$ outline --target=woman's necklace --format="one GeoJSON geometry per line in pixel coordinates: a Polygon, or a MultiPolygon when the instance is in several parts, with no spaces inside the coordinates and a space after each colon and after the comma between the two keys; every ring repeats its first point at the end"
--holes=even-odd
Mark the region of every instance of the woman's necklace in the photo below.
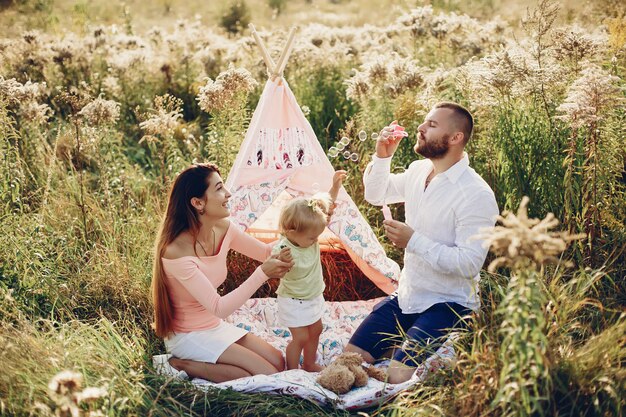
{"type": "Polygon", "coordinates": [[[206,256],[213,256],[215,253],[215,245],[216,237],[214,228],[212,229],[213,243],[212,248],[213,250],[210,255],[200,240],[197,240],[197,242],[201,247],[206,256]]]}

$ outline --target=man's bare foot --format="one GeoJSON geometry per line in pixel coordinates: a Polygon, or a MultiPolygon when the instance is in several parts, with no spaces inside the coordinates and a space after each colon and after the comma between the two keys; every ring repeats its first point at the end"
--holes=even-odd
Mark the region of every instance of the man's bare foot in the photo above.
{"type": "Polygon", "coordinates": [[[326,367],[321,366],[316,363],[314,363],[310,365],[303,364],[302,367],[302,369],[306,370],[308,372],[320,372],[326,367]]]}

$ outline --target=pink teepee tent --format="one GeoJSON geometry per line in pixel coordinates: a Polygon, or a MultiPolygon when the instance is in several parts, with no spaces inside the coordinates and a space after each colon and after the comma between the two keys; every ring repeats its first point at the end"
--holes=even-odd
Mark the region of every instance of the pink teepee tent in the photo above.
{"type": "MultiPolygon", "coordinates": [[[[273,62],[253,26],[252,33],[260,48],[270,76],[265,86],[236,159],[228,176],[226,185],[232,193],[231,202],[231,218],[249,233],[262,240],[271,241],[278,238],[278,217],[282,204],[289,199],[298,196],[310,196],[318,191],[325,191],[330,188],[334,171],[311,126],[302,112],[291,90],[282,75],[293,42],[295,31],[291,31],[287,44],[277,64],[273,62]]],[[[319,238],[323,247],[345,250],[362,272],[380,288],[387,293],[394,291],[401,272],[397,264],[388,258],[368,223],[343,187],[337,199],[337,205],[326,232],[319,238]]]]}

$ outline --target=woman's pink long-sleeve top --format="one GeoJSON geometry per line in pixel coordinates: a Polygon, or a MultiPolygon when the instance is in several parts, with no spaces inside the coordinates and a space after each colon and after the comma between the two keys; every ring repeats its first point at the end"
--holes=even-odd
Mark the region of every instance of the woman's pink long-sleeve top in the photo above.
{"type": "Polygon", "coordinates": [[[174,313],[173,331],[177,333],[185,333],[210,329],[219,325],[221,321],[245,303],[264,282],[269,278],[259,266],[250,277],[237,288],[224,296],[217,294],[217,289],[227,278],[226,258],[230,248],[244,255],[259,261],[264,261],[271,255],[271,245],[261,242],[242,231],[238,226],[231,222],[218,251],[214,256],[184,256],[180,258],[172,259],[161,258],[166,278],[166,283],[174,313]]]}

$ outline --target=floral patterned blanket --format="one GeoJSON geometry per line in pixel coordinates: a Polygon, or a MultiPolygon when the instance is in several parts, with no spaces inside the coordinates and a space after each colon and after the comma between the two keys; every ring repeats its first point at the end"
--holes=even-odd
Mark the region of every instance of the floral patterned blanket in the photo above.
{"type": "MultiPolygon", "coordinates": [[[[344,395],[338,395],[321,387],[315,380],[318,373],[311,373],[301,370],[290,370],[267,376],[259,375],[217,384],[201,379],[193,379],[193,383],[200,388],[228,388],[241,392],[250,392],[288,395],[292,395],[324,405],[330,405],[340,409],[352,410],[376,406],[398,393],[426,379],[426,377],[444,367],[451,367],[455,361],[455,354],[450,337],[434,355],[427,359],[416,371],[410,380],[401,384],[389,384],[370,378],[366,386],[353,389],[344,395]]],[[[318,364],[327,365],[340,353],[357,327],[380,299],[343,302],[326,302],[326,310],[322,320],[324,327],[318,349],[318,364]]],[[[226,320],[247,329],[266,340],[275,347],[284,352],[291,336],[289,330],[278,323],[276,298],[261,298],[250,300],[226,320]]],[[[153,359],[156,372],[167,375],[177,374],[167,363],[168,355],[156,355],[153,359]]]]}

